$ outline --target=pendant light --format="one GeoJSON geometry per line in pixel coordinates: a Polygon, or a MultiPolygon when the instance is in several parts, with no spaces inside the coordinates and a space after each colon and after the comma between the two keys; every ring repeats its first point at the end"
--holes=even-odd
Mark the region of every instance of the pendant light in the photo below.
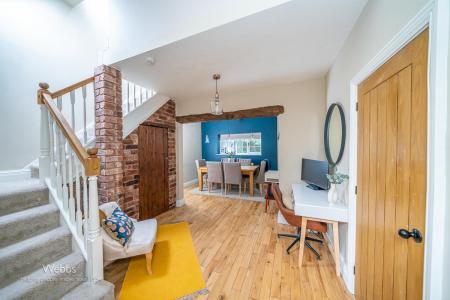
{"type": "Polygon", "coordinates": [[[221,75],[219,74],[214,74],[213,77],[214,81],[215,79],[216,90],[214,98],[211,101],[211,113],[215,115],[219,115],[223,114],[223,111],[222,106],[220,102],[218,90],[218,82],[217,82],[221,77],[221,75]]]}

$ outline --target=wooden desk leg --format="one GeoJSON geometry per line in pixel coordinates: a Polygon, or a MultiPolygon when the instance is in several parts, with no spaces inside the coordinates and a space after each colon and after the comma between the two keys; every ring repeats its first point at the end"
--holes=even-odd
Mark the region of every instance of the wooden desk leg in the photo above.
{"type": "Polygon", "coordinates": [[[198,180],[198,190],[201,191],[203,190],[203,180],[202,171],[201,173],[200,169],[197,170],[198,180]]]}
{"type": "Polygon", "coordinates": [[[334,246],[334,255],[336,270],[336,275],[339,276],[340,276],[340,264],[339,241],[338,222],[333,222],[333,230],[334,242],[333,240],[334,246]]]}
{"type": "Polygon", "coordinates": [[[302,218],[301,231],[300,245],[299,254],[299,260],[298,258],[299,268],[303,267],[302,266],[303,258],[305,244],[305,240],[307,231],[306,227],[307,225],[307,220],[309,220],[305,217],[302,218]]]}
{"type": "Polygon", "coordinates": [[[253,179],[253,175],[252,171],[249,175],[249,192],[250,196],[253,196],[254,192],[253,183],[254,177],[253,179]]]}

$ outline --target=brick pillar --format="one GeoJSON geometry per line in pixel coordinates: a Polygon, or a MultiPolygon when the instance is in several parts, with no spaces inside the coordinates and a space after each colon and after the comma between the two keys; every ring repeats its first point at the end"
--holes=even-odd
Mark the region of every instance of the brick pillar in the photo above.
{"type": "Polygon", "coordinates": [[[123,131],[121,81],[121,72],[118,70],[109,66],[101,65],[95,69],[95,80],[94,84],[95,100],[95,121],[96,147],[99,149],[98,154],[101,164],[101,172],[98,179],[99,185],[99,202],[102,203],[112,201],[117,201],[121,207],[124,199],[123,184],[123,131]]]}

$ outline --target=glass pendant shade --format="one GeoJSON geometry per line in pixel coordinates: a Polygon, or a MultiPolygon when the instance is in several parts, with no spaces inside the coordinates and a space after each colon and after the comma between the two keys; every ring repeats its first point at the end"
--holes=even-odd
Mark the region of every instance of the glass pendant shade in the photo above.
{"type": "Polygon", "coordinates": [[[211,104],[211,113],[215,115],[219,115],[223,114],[223,110],[222,106],[220,102],[218,90],[217,85],[217,80],[220,79],[220,75],[219,74],[215,74],[214,73],[213,78],[216,82],[216,91],[215,96],[211,101],[210,106],[211,104]]]}

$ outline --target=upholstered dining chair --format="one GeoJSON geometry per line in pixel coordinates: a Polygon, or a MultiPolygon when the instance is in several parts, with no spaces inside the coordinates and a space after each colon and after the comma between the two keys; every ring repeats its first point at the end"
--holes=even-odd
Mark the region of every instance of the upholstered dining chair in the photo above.
{"type": "Polygon", "coordinates": [[[238,158],[237,161],[238,162],[243,166],[250,166],[252,161],[250,160],[252,159],[238,158]]]}
{"type": "Polygon", "coordinates": [[[208,191],[210,192],[212,188],[214,183],[220,184],[221,186],[221,192],[223,192],[223,185],[224,179],[222,167],[222,163],[220,162],[206,162],[208,173],[208,191]]]}
{"type": "Polygon", "coordinates": [[[238,185],[239,187],[239,196],[241,196],[242,186],[242,184],[244,184],[244,194],[246,188],[245,181],[243,182],[243,177],[241,171],[241,164],[238,162],[234,162],[230,163],[223,163],[224,174],[225,192],[226,195],[228,190],[231,185],[238,185]]]}
{"type": "Polygon", "coordinates": [[[237,160],[234,158],[221,158],[221,161],[222,163],[227,162],[234,162],[237,160]]]}
{"type": "Polygon", "coordinates": [[[265,181],[265,171],[267,162],[266,160],[262,160],[258,169],[258,173],[257,174],[254,182],[258,185],[261,197],[263,194],[264,187],[265,181]]]}
{"type": "MultiPolygon", "coordinates": [[[[287,208],[283,201],[282,194],[277,183],[271,183],[271,190],[276,203],[281,213],[289,225],[297,227],[297,234],[286,234],[284,233],[278,234],[278,237],[285,237],[294,238],[294,240],[291,244],[285,251],[289,254],[290,250],[296,243],[300,241],[300,234],[306,234],[307,228],[323,234],[327,231],[327,224],[322,222],[312,221],[308,221],[306,228],[301,228],[302,218],[303,217],[295,215],[294,210],[287,208]]],[[[320,259],[320,255],[311,245],[309,241],[313,242],[317,242],[323,244],[322,240],[312,238],[305,236],[305,244],[315,255],[318,260],[320,259]]]]}
{"type": "MultiPolygon", "coordinates": [[[[197,159],[199,160],[195,160],[196,168],[198,172],[198,170],[201,166],[202,167],[206,166],[206,160],[202,159],[197,159]]],[[[204,186],[206,184],[207,186],[207,180],[208,176],[207,174],[203,174],[203,182],[204,186]]]]}

